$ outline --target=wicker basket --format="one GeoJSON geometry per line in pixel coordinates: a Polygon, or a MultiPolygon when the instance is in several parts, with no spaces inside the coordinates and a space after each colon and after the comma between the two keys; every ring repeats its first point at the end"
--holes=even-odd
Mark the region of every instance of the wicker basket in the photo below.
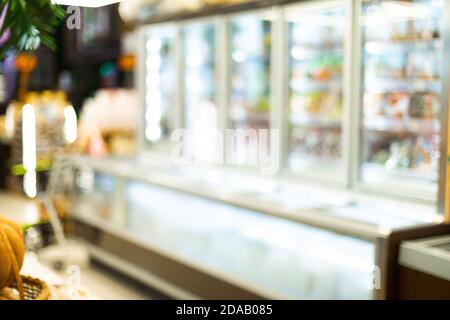
{"type": "MultiPolygon", "coordinates": [[[[49,300],[50,292],[49,288],[46,283],[38,279],[33,278],[25,276],[21,276],[23,284],[24,292],[24,296],[25,300],[49,300]]],[[[17,282],[13,282],[11,287],[19,291],[18,285],[17,287],[17,282]]]]}

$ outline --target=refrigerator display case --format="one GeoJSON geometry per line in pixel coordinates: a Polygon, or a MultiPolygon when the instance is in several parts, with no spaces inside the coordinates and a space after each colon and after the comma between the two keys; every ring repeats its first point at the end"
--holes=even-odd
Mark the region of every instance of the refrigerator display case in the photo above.
{"type": "Polygon", "coordinates": [[[361,0],[356,2],[331,0],[278,6],[273,8],[226,14],[178,23],[157,24],[149,29],[166,30],[146,34],[146,73],[142,95],[146,102],[146,124],[142,136],[164,140],[175,127],[189,128],[199,138],[190,140],[191,158],[213,159],[218,148],[226,144],[221,152],[227,164],[259,164],[258,152],[265,141],[272,160],[276,159],[286,174],[339,185],[380,194],[408,197],[419,202],[438,203],[439,179],[445,176],[442,153],[446,146],[441,141],[447,134],[441,124],[447,113],[447,96],[443,88],[449,73],[441,56],[445,50],[443,30],[443,14],[449,5],[445,0],[383,1],[361,0]],[[205,130],[219,128],[225,140],[217,141],[215,135],[202,134],[205,130]],[[280,129],[274,142],[271,129],[280,129]],[[225,129],[235,129],[231,137],[225,129]]]}
{"type": "Polygon", "coordinates": [[[96,221],[106,229],[120,230],[123,235],[128,234],[173,259],[232,284],[259,294],[263,297],[278,299],[373,299],[375,255],[375,246],[373,242],[291,222],[257,212],[133,179],[125,179],[122,199],[124,203],[121,219],[117,219],[77,207],[76,217],[90,221],[96,221]]]}
{"type": "MultiPolygon", "coordinates": [[[[256,192],[244,188],[246,179],[237,175],[219,177],[214,174],[195,169],[191,172],[160,165],[150,166],[138,162],[118,159],[99,160],[82,157],[73,162],[76,169],[91,168],[88,177],[114,177],[114,185],[98,182],[94,188],[99,193],[107,193],[111,203],[111,214],[106,215],[96,208],[96,198],[86,196],[78,191],[74,201],[74,218],[81,226],[80,235],[88,242],[96,257],[115,268],[139,279],[148,279],[151,286],[164,290],[169,288],[153,278],[158,277],[178,288],[167,292],[186,298],[180,290],[192,290],[197,297],[231,298],[242,297],[284,299],[362,299],[383,298],[387,292],[385,275],[388,270],[388,240],[393,233],[421,226],[432,226],[434,220],[425,211],[427,207],[390,201],[375,201],[367,197],[349,198],[344,203],[339,195],[331,191],[325,197],[321,191],[302,188],[295,184],[279,186],[266,184],[262,181],[254,181],[256,192]],[[233,286],[230,292],[220,292],[222,286],[233,286]],[[192,282],[193,273],[202,273],[201,277],[192,282]],[[143,254],[138,259],[132,254],[136,249],[143,254]],[[166,260],[171,266],[168,271],[161,260],[166,260]],[[180,268],[190,269],[181,272],[180,268]]],[[[92,186],[92,182],[84,184],[92,186]]]]}
{"type": "Polygon", "coordinates": [[[127,229],[153,244],[171,252],[182,259],[195,262],[208,270],[212,270],[243,285],[258,288],[268,296],[292,299],[369,299],[373,297],[372,285],[375,252],[373,243],[310,227],[293,224],[286,221],[248,210],[159,187],[142,182],[130,180],[126,186],[126,198],[128,217],[127,229]],[[142,199],[154,199],[151,202],[142,199]]]}
{"type": "Polygon", "coordinates": [[[443,67],[442,63],[444,47],[443,42],[443,24],[444,0],[426,0],[424,1],[364,1],[361,8],[362,54],[362,146],[360,150],[361,162],[361,178],[364,183],[381,186],[385,191],[389,187],[393,193],[413,194],[429,200],[436,201],[441,153],[441,117],[443,106],[443,67]]]}
{"type": "MultiPolygon", "coordinates": [[[[144,29],[144,45],[145,76],[140,79],[145,122],[142,135],[150,145],[167,138],[176,125],[204,133],[207,128],[254,130],[275,128],[281,131],[278,159],[283,160],[287,174],[268,177],[233,166],[180,166],[164,158],[109,159],[78,161],[108,174],[97,173],[90,175],[98,182],[79,194],[76,217],[87,230],[85,236],[98,256],[114,267],[170,293],[174,286],[186,290],[188,278],[196,289],[200,287],[220,298],[223,282],[234,287],[229,296],[244,291],[263,298],[324,299],[367,299],[389,297],[388,277],[394,233],[418,227],[438,226],[444,220],[436,205],[437,181],[444,158],[440,153],[441,140],[448,134],[441,121],[447,113],[448,98],[442,88],[449,75],[442,58],[448,36],[441,27],[450,2],[442,0],[390,1],[341,0],[282,5],[269,9],[231,13],[216,12],[215,20],[204,19],[158,23],[144,29]],[[331,180],[342,178],[341,188],[301,180],[300,174],[331,180]],[[215,287],[191,277],[193,270],[217,281],[215,287]],[[134,249],[150,255],[134,260],[134,249]],[[161,263],[162,258],[171,262],[172,272],[161,263]],[[101,207],[108,205],[113,214],[103,214],[101,207]],[[105,198],[114,199],[114,203],[108,204],[105,198]],[[299,175],[291,180],[293,171],[299,175]]],[[[247,160],[248,151],[257,149],[258,131],[246,136],[245,144],[226,149],[237,163],[247,160]]],[[[194,146],[194,157],[207,157],[205,142],[194,146]]]]}
{"type": "Polygon", "coordinates": [[[271,81],[272,71],[272,48],[273,18],[271,10],[240,15],[230,17],[228,26],[229,34],[230,87],[229,98],[229,123],[227,128],[238,130],[243,130],[248,134],[244,143],[231,143],[228,147],[228,158],[231,162],[239,164],[249,164],[249,150],[256,150],[258,146],[258,139],[264,130],[270,130],[271,125],[272,95],[271,81]]]}
{"type": "Polygon", "coordinates": [[[170,136],[177,123],[177,95],[179,89],[177,85],[178,80],[177,30],[176,26],[163,26],[150,29],[145,35],[145,94],[145,112],[144,119],[145,123],[144,128],[145,143],[148,145],[153,145],[166,142],[170,140],[170,136]]]}
{"type": "Polygon", "coordinates": [[[184,123],[184,127],[189,131],[189,136],[185,143],[185,147],[188,152],[187,157],[192,160],[205,161],[213,160],[216,154],[218,145],[216,131],[219,127],[219,110],[216,93],[218,80],[216,57],[216,43],[217,39],[216,24],[215,19],[206,21],[187,23],[182,28],[183,55],[184,75],[184,97],[183,101],[184,123]]]}
{"type": "Polygon", "coordinates": [[[75,186],[74,193],[76,201],[74,201],[74,212],[81,212],[88,216],[95,216],[115,222],[119,223],[123,223],[123,212],[122,197],[122,179],[117,176],[110,173],[94,170],[90,166],[76,167],[75,174],[75,186]]]}
{"type": "Polygon", "coordinates": [[[314,175],[318,178],[330,178],[342,181],[344,177],[336,175],[344,173],[343,166],[343,132],[344,106],[347,97],[344,97],[344,87],[346,48],[346,32],[350,15],[345,1],[325,3],[290,6],[284,9],[284,23],[286,24],[288,48],[288,86],[283,90],[288,90],[288,100],[286,125],[288,133],[287,163],[289,171],[301,174],[314,175]]]}

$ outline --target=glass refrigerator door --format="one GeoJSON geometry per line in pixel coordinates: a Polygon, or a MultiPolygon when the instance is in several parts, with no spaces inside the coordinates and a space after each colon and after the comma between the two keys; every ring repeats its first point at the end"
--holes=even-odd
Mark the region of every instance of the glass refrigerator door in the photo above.
{"type": "Polygon", "coordinates": [[[151,32],[147,35],[146,42],[146,68],[145,77],[146,99],[145,126],[145,139],[148,144],[152,145],[169,139],[173,126],[174,119],[170,116],[175,108],[176,104],[176,54],[175,49],[176,29],[171,27],[157,29],[151,32]]]}
{"type": "Polygon", "coordinates": [[[362,162],[362,178],[364,182],[383,186],[392,185],[396,188],[396,192],[409,193],[413,190],[420,191],[416,194],[431,200],[436,199],[439,162],[440,158],[440,113],[442,105],[441,97],[442,89],[441,77],[442,43],[442,16],[444,9],[444,0],[427,0],[425,1],[368,1],[363,3],[362,14],[363,101],[362,106],[363,135],[362,162]]]}
{"type": "Polygon", "coordinates": [[[196,160],[204,161],[213,160],[216,153],[217,144],[215,132],[218,127],[218,110],[216,102],[216,85],[217,81],[216,74],[215,48],[216,42],[216,28],[214,22],[188,24],[183,30],[184,88],[184,122],[185,128],[189,130],[189,138],[185,142],[189,145],[185,145],[189,158],[196,160]]]}
{"type": "Polygon", "coordinates": [[[271,47],[272,23],[269,15],[255,13],[246,15],[234,17],[230,20],[231,91],[229,115],[231,122],[229,128],[246,130],[247,136],[244,143],[237,143],[229,146],[228,151],[232,157],[230,161],[241,164],[249,164],[248,157],[252,150],[258,146],[258,138],[262,133],[261,129],[270,129],[271,91],[271,47]]]}
{"type": "Polygon", "coordinates": [[[334,2],[328,6],[310,7],[301,6],[288,8],[285,12],[285,19],[288,30],[289,77],[288,136],[288,165],[290,170],[299,174],[320,175],[329,178],[334,174],[329,172],[330,168],[336,173],[341,174],[344,170],[336,170],[342,163],[342,136],[344,48],[347,12],[344,2],[338,5],[334,2]]]}

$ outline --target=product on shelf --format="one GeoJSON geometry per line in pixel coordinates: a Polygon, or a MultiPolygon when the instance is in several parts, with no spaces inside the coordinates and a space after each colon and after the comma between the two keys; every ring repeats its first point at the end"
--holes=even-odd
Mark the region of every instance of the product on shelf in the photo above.
{"type": "Polygon", "coordinates": [[[410,117],[414,118],[425,119],[430,119],[439,118],[440,111],[441,107],[441,100],[436,94],[428,92],[415,92],[411,97],[409,109],[409,113],[410,117]]]}
{"type": "Polygon", "coordinates": [[[292,78],[295,82],[295,80],[300,81],[309,79],[324,82],[329,81],[335,79],[339,80],[342,76],[342,56],[338,55],[330,55],[325,53],[321,53],[323,54],[313,59],[307,59],[300,61],[295,61],[293,64],[292,78]]]}
{"type": "Polygon", "coordinates": [[[311,129],[307,130],[295,127],[291,129],[291,155],[294,159],[296,156],[301,157],[305,155],[313,156],[317,159],[327,160],[328,159],[339,159],[341,156],[341,135],[339,131],[331,130],[311,129]]]}
{"type": "Polygon", "coordinates": [[[425,120],[438,119],[440,114],[441,104],[439,96],[431,92],[416,92],[412,94],[400,91],[398,92],[376,93],[375,94],[367,93],[364,96],[364,109],[366,117],[377,116],[382,116],[386,117],[386,120],[393,119],[397,120],[420,119],[425,120]]]}
{"type": "MultiPolygon", "coordinates": [[[[69,130],[69,128],[75,127],[76,117],[75,113],[71,105],[67,100],[65,92],[60,91],[45,91],[41,92],[31,92],[27,94],[24,102],[13,102],[8,106],[7,115],[7,132],[12,141],[12,164],[23,164],[24,160],[23,149],[28,138],[33,139],[32,145],[34,148],[37,163],[50,163],[55,155],[61,152],[76,139],[76,130],[69,130]],[[25,116],[29,124],[24,128],[22,125],[25,116]],[[34,126],[34,130],[29,126],[34,126]]],[[[34,152],[30,148],[28,152],[34,152]]]]}
{"type": "Polygon", "coordinates": [[[271,23],[263,20],[258,15],[251,15],[238,18],[232,21],[231,26],[232,33],[231,40],[232,51],[231,55],[232,61],[232,74],[231,89],[232,119],[234,114],[237,121],[240,117],[240,112],[245,113],[253,113],[257,116],[257,112],[268,112],[270,109],[270,71],[271,61],[270,57],[271,39],[271,23]]]}
{"type": "Polygon", "coordinates": [[[139,110],[136,90],[126,89],[104,89],[97,92],[95,96],[86,100],[81,114],[79,128],[79,138],[76,145],[76,150],[96,155],[103,155],[107,153],[118,154],[129,154],[135,152],[137,131],[136,125],[139,121],[139,110]]]}
{"type": "Polygon", "coordinates": [[[341,131],[343,106],[343,74],[344,52],[344,22],[346,14],[344,6],[337,5],[309,11],[295,10],[286,12],[286,20],[288,21],[289,35],[288,41],[290,50],[290,85],[289,120],[290,124],[289,139],[289,166],[295,170],[299,169],[306,172],[312,167],[323,172],[327,170],[329,163],[338,160],[342,155],[341,131]],[[317,23],[323,20],[331,23],[317,23]]]}
{"type": "Polygon", "coordinates": [[[291,101],[291,118],[295,123],[295,119],[302,119],[305,115],[313,117],[316,116],[324,120],[329,120],[340,121],[342,113],[342,98],[340,92],[333,92],[313,92],[301,95],[293,94],[291,101]]]}
{"type": "Polygon", "coordinates": [[[364,157],[369,166],[363,166],[363,176],[365,176],[365,168],[372,169],[374,164],[399,181],[399,174],[410,182],[412,178],[436,182],[438,167],[440,156],[440,141],[441,79],[442,44],[441,34],[442,14],[445,1],[436,1],[423,1],[399,2],[391,1],[381,2],[369,1],[363,4],[364,12],[363,18],[365,27],[363,31],[364,87],[363,99],[364,139],[364,157]]]}
{"type": "Polygon", "coordinates": [[[368,1],[364,9],[364,17],[366,24],[366,29],[372,40],[413,41],[418,41],[431,40],[440,37],[441,32],[439,24],[443,9],[443,1],[410,1],[412,2],[388,1],[381,2],[375,1],[368,1]],[[380,23],[381,20],[386,23],[380,23]]]}
{"type": "Polygon", "coordinates": [[[405,169],[409,169],[415,172],[430,173],[437,172],[439,164],[440,152],[439,148],[440,144],[440,139],[439,135],[433,135],[430,137],[413,137],[401,139],[397,138],[392,138],[388,139],[378,138],[379,139],[371,142],[372,152],[369,156],[369,161],[383,166],[388,170],[405,169]]]}
{"type": "Polygon", "coordinates": [[[391,93],[386,96],[386,100],[383,106],[383,114],[390,118],[395,119],[402,119],[406,115],[409,105],[409,94],[402,92],[398,92],[396,93],[391,93]]]}
{"type": "MultiPolygon", "coordinates": [[[[230,108],[231,128],[236,129],[243,129],[266,130],[270,129],[271,89],[270,72],[271,74],[271,54],[272,22],[263,18],[260,14],[253,13],[235,17],[230,20],[231,81],[230,86],[230,108]]],[[[247,157],[247,151],[243,148],[239,148],[235,145],[234,150],[230,150],[230,154],[235,154],[237,158],[241,157],[247,157]]],[[[261,132],[257,130],[255,138],[249,138],[248,146],[252,146],[257,145],[257,136],[261,132]]]]}

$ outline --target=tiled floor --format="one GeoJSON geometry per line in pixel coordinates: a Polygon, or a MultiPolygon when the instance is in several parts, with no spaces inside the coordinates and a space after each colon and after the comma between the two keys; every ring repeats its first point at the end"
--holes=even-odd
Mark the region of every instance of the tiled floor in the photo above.
{"type": "MultiPolygon", "coordinates": [[[[101,299],[116,300],[128,300],[159,299],[164,297],[146,287],[98,263],[92,262],[89,268],[82,270],[82,276],[81,278],[82,284],[92,295],[101,299]]],[[[22,224],[28,224],[36,222],[38,218],[38,209],[37,202],[13,193],[0,192],[0,215],[6,216],[22,224]]]]}

